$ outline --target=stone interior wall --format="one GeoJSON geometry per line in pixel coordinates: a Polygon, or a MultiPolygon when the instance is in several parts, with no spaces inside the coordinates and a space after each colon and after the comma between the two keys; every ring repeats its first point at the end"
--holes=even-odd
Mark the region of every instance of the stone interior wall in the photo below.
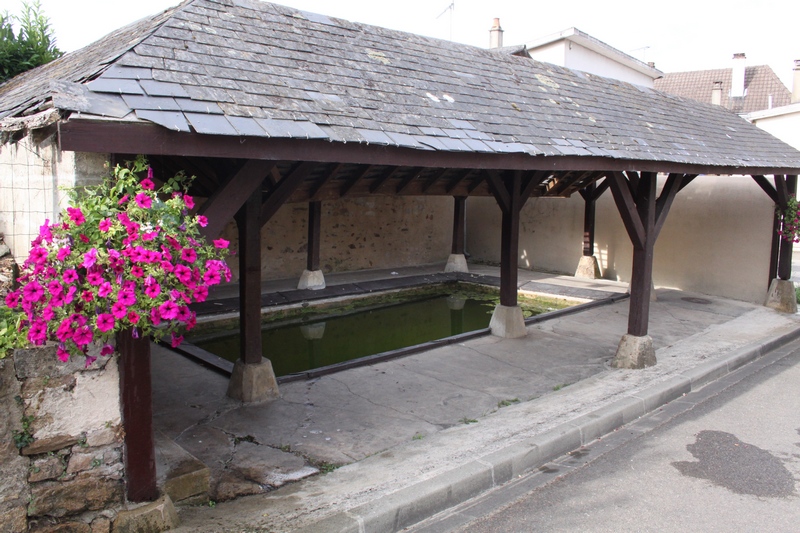
{"type": "MultiPolygon", "coordinates": [[[[773,208],[773,203],[749,176],[699,176],[677,195],[655,247],[654,256],[654,283],[656,287],[668,287],[762,304],[767,291],[773,208]]],[[[584,201],[579,194],[567,199],[531,199],[522,210],[520,219],[520,267],[572,275],[582,254],[584,201]]],[[[631,273],[632,247],[611,194],[608,190],[597,202],[595,252],[604,278],[629,282],[631,273]]],[[[467,203],[467,250],[474,260],[499,262],[501,212],[492,198],[470,198],[467,203]]]]}
{"type": "MultiPolygon", "coordinates": [[[[403,197],[395,198],[376,196],[327,202],[322,203],[320,257],[320,267],[325,273],[419,265],[446,261],[451,249],[453,206],[453,197],[403,197]]],[[[304,204],[286,204],[262,229],[262,280],[298,278],[306,267],[308,206],[304,204]]],[[[238,251],[238,238],[235,223],[231,223],[222,234],[230,241],[234,252],[238,251]]],[[[235,254],[228,262],[235,278],[238,272],[238,259],[235,254]]]]}
{"type": "Polygon", "coordinates": [[[75,358],[65,364],[58,361],[54,347],[15,350],[13,356],[0,360],[0,533],[47,530],[95,533],[110,531],[116,512],[124,503],[123,434],[119,393],[119,376],[116,356],[100,357],[87,369],[82,358],[75,358]]]}
{"type": "Polygon", "coordinates": [[[31,241],[38,235],[39,229],[46,219],[55,220],[65,204],[66,194],[60,187],[72,187],[96,183],[105,173],[104,163],[108,160],[108,154],[89,154],[59,151],[54,136],[35,144],[29,136],[24,136],[19,142],[0,145],[0,230],[16,261],[21,264],[27,257],[31,241]]]}

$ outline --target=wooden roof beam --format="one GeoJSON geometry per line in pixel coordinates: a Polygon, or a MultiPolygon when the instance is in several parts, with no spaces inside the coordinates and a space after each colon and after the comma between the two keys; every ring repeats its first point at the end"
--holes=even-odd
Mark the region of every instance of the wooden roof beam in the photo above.
{"type": "Polygon", "coordinates": [[[341,198],[345,197],[360,180],[373,168],[372,165],[367,165],[358,171],[357,169],[355,176],[350,179],[346,184],[341,187],[339,194],[341,198]]]}
{"type": "Polygon", "coordinates": [[[374,194],[379,190],[382,185],[392,178],[399,172],[402,167],[396,166],[383,174],[382,176],[377,177],[375,181],[370,185],[369,190],[370,194],[374,194]]]}
{"type": "Polygon", "coordinates": [[[319,194],[323,187],[337,175],[341,172],[345,165],[343,164],[339,164],[334,166],[334,168],[324,176],[317,181],[309,190],[309,202],[317,201],[319,194]]]}
{"type": "Polygon", "coordinates": [[[316,163],[308,162],[303,162],[286,175],[270,193],[266,201],[262,204],[259,219],[261,228],[268,222],[281,206],[283,206],[292,194],[306,178],[308,178],[316,166],[316,163]]]}

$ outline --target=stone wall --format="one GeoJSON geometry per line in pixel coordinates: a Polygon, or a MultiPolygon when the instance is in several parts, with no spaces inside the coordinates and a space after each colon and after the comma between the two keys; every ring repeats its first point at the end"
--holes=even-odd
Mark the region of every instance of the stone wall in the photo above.
{"type": "MultiPolygon", "coordinates": [[[[322,203],[320,257],[320,268],[326,273],[367,269],[390,268],[441,262],[443,266],[451,250],[453,203],[453,197],[391,197],[376,196],[327,202],[322,203]]],[[[298,278],[306,266],[308,205],[304,204],[286,204],[262,229],[262,279],[298,278]]],[[[239,247],[235,224],[231,222],[222,235],[231,241],[234,253],[239,247]]],[[[228,262],[235,276],[238,271],[238,258],[234,255],[228,262]]]]}
{"type": "Polygon", "coordinates": [[[86,369],[82,358],[75,358],[66,364],[58,361],[54,347],[15,350],[12,357],[0,360],[0,533],[15,533],[30,530],[48,530],[57,525],[64,531],[109,532],[116,513],[124,503],[123,434],[119,394],[119,376],[116,356],[102,357],[86,369]]]}
{"type": "Polygon", "coordinates": [[[27,257],[31,240],[38,235],[39,229],[46,219],[55,220],[65,204],[66,192],[59,187],[73,187],[96,183],[106,172],[103,166],[108,159],[108,154],[90,154],[59,151],[55,137],[49,137],[36,145],[28,134],[17,142],[0,145],[0,203],[0,230],[16,261],[21,264],[27,257]]]}

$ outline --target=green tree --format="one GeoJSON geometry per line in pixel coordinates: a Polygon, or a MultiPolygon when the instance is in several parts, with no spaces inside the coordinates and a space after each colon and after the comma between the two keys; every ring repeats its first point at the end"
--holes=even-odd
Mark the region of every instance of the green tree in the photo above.
{"type": "Polygon", "coordinates": [[[7,11],[0,15],[0,82],[3,82],[19,74],[60,57],[64,54],[55,45],[55,38],[52,33],[48,19],[42,12],[39,0],[35,0],[31,3],[23,2],[22,14],[18,15],[10,15],[7,11]],[[14,21],[19,24],[19,32],[15,34],[13,26],[14,21]]]}

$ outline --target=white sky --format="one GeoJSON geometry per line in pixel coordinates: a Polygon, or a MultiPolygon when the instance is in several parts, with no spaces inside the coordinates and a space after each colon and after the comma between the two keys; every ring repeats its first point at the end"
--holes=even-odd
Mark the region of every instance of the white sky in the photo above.
{"type": "MultiPolygon", "coordinates": [[[[307,11],[439,38],[452,40],[487,47],[492,18],[499,17],[504,31],[504,45],[519,44],[571,27],[575,27],[643,61],[654,61],[657,69],[668,72],[729,67],[734,53],[746,52],[748,65],[768,64],[791,90],[793,59],[800,59],[800,0],[670,0],[658,2],[643,0],[573,0],[569,1],[469,0],[282,0],[277,2],[307,11]],[[452,1],[456,8],[447,10],[452,1]]],[[[59,47],[66,51],[75,50],[126,24],[177,4],[178,0],[41,0],[44,13],[49,17],[59,47]]],[[[0,0],[0,12],[19,13],[22,0],[0,0]]]]}

